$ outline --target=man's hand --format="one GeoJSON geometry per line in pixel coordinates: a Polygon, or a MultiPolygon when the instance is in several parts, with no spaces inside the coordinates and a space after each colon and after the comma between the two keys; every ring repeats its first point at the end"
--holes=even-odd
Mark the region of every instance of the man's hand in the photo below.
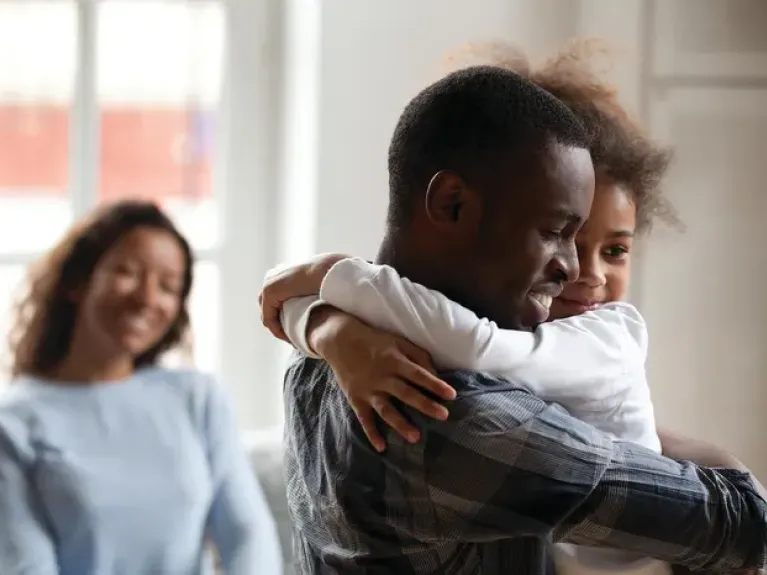
{"type": "Polygon", "coordinates": [[[339,261],[348,257],[342,254],[329,253],[315,256],[306,262],[291,266],[279,266],[270,270],[266,274],[259,297],[262,324],[276,337],[290,343],[282,327],[280,320],[280,314],[283,304],[288,300],[292,298],[318,294],[325,276],[333,265],[339,261]]]}

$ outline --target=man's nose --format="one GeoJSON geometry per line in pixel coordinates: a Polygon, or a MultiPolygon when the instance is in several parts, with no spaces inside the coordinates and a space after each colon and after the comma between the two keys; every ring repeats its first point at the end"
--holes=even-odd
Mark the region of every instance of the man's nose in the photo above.
{"type": "Polygon", "coordinates": [[[580,266],[576,247],[574,242],[565,242],[562,246],[554,260],[557,274],[559,280],[567,283],[576,281],[579,277],[580,273],[580,266]]]}

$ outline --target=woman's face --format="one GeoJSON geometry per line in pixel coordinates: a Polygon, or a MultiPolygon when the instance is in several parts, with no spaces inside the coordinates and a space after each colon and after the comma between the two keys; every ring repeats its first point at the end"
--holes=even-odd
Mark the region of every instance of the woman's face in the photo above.
{"type": "Polygon", "coordinates": [[[109,350],[117,355],[127,354],[135,358],[155,346],[165,335],[177,319],[182,305],[186,262],[184,251],[175,237],[167,231],[146,227],[139,227],[127,233],[100,259],[85,290],[81,295],[77,328],[96,347],[109,350]]]}
{"type": "Polygon", "coordinates": [[[636,208],[629,195],[620,187],[603,177],[598,177],[591,211],[588,220],[577,234],[576,241],[580,266],[580,275],[577,281],[565,285],[563,293],[552,302],[550,319],[559,319],[583,313],[603,303],[625,299],[629,282],[632,244],[636,225],[636,208]]]}

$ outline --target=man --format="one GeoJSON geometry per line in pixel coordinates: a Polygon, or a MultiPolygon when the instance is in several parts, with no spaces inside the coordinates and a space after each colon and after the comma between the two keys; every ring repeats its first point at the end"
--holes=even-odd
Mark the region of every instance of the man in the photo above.
{"type": "MultiPolygon", "coordinates": [[[[699,445],[701,462],[734,469],[713,469],[677,463],[636,446],[615,441],[508,382],[465,371],[441,375],[458,393],[447,421],[427,420],[412,414],[423,439],[413,446],[390,433],[387,452],[378,455],[368,444],[325,363],[303,357],[290,367],[285,383],[288,485],[299,565],[303,573],[341,573],[542,574],[545,570],[545,547],[549,540],[616,547],[675,563],[722,572],[763,565],[767,551],[767,505],[746,470],[734,458],[699,445]]],[[[482,66],[456,72],[424,90],[407,106],[395,130],[389,156],[390,202],[387,232],[377,259],[408,278],[438,291],[506,328],[529,329],[546,319],[551,299],[579,273],[573,238],[588,215],[595,185],[587,135],[569,110],[551,95],[511,72],[482,66]]],[[[312,316],[312,346],[326,358],[333,348],[319,349],[341,325],[331,309],[317,308],[312,316]]],[[[684,458],[694,447],[679,438],[676,451],[684,458]]]]}

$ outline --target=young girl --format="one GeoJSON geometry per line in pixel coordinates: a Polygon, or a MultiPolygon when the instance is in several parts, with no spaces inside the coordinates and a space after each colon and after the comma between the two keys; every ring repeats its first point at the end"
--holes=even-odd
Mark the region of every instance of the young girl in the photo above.
{"type": "Polygon", "coordinates": [[[187,302],[192,285],[193,258],[189,245],[165,214],[151,203],[123,202],[102,208],[73,229],[32,271],[29,294],[20,306],[12,341],[13,380],[0,397],[0,572],[4,575],[213,574],[206,541],[214,543],[225,575],[280,574],[282,566],[275,526],[241,447],[230,404],[222,388],[208,376],[191,370],[166,370],[156,365],[160,356],[180,343],[189,326],[187,302]]]}
{"type": "MultiPolygon", "coordinates": [[[[594,134],[592,153],[598,178],[590,219],[576,236],[582,275],[551,303],[551,318],[571,318],[542,326],[533,334],[503,331],[435,293],[405,281],[388,268],[377,268],[356,260],[343,260],[335,265],[322,286],[320,301],[287,302],[282,319],[291,340],[306,352],[313,352],[305,333],[313,306],[329,303],[412,341],[432,354],[438,367],[483,370],[511,378],[543,398],[563,404],[572,414],[616,436],[660,450],[644,369],[646,330],[640,315],[628,304],[607,304],[625,298],[630,272],[630,254],[634,235],[647,230],[656,215],[674,221],[657,187],[669,161],[667,152],[654,146],[620,108],[613,90],[598,81],[585,65],[580,44],[533,73],[516,51],[492,62],[525,74],[569,105],[594,134]]],[[[392,396],[434,417],[446,417],[445,409],[400,380],[404,379],[449,400],[452,392],[424,371],[427,361],[400,340],[386,341],[350,319],[345,329],[356,332],[343,341],[363,340],[371,351],[357,358],[351,349],[330,364],[373,444],[380,450],[384,445],[371,416],[373,409],[408,439],[417,440],[417,432],[389,403],[392,396]],[[386,362],[370,362],[374,357],[387,357],[386,362]]],[[[669,568],[652,560],[628,556],[617,551],[588,549],[559,545],[557,567],[565,573],[603,571],[666,572],[669,568]]],[[[265,321],[280,336],[274,312],[288,297],[317,292],[320,278],[339,257],[333,257],[279,273],[268,279],[263,297],[265,321]]],[[[333,337],[333,332],[310,328],[321,337],[333,337]]]]}

